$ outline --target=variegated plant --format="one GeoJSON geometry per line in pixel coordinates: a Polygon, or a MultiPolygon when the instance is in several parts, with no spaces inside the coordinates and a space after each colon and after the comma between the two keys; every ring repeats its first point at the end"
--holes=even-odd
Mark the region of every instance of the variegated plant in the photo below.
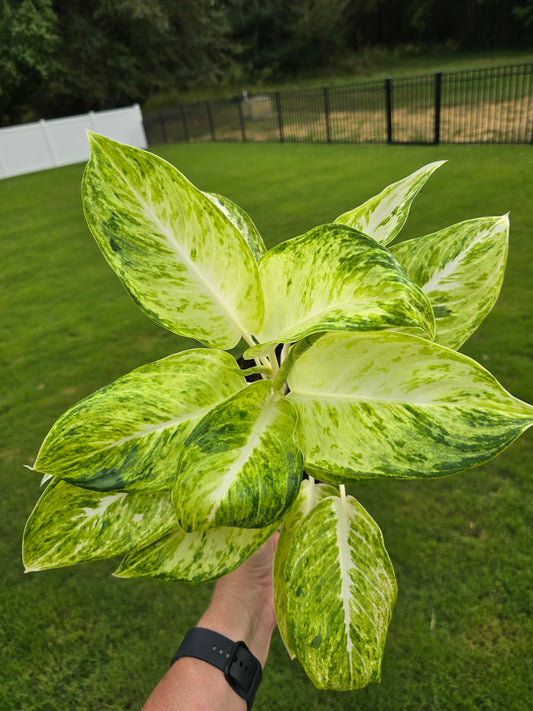
{"type": "Polygon", "coordinates": [[[276,612],[283,641],[319,688],[353,689],[379,679],[386,632],[396,596],[395,576],[377,524],[344,487],[369,477],[431,478],[465,470],[493,457],[533,423],[533,408],[509,395],[485,369],[456,350],[488,314],[501,288],[507,251],[508,216],[473,219],[387,249],[406,221],[412,201],[439,163],[428,165],[332,222],[267,250],[252,220],[231,200],[199,191],[170,164],[156,156],[91,134],[92,154],[83,181],[84,209],[89,226],[107,260],[139,306],[156,322],[176,333],[195,338],[204,345],[140,367],[78,403],[56,422],[41,447],[34,468],[51,480],[26,525],[23,558],[28,571],[123,555],[116,576],[145,576],[198,583],[213,580],[236,568],[281,526],[274,571],[276,612]],[[242,340],[246,345],[245,357],[256,362],[244,371],[229,352],[242,340]]]}

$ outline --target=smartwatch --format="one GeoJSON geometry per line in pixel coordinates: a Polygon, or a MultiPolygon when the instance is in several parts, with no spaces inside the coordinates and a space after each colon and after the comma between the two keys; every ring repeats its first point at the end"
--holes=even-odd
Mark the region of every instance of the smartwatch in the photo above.
{"type": "Polygon", "coordinates": [[[211,630],[199,627],[189,629],[171,662],[171,665],[181,657],[193,657],[204,661],[221,670],[232,689],[246,701],[248,711],[252,708],[254,698],[262,678],[262,668],[260,662],[250,651],[243,641],[235,642],[224,636],[211,630]]]}

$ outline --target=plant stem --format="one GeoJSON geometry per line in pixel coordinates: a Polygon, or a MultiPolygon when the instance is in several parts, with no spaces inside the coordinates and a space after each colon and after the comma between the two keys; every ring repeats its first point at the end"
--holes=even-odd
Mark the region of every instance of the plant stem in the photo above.
{"type": "Polygon", "coordinates": [[[346,498],[345,485],[340,484],[339,489],[341,496],[341,500],[344,502],[346,498]]]}
{"type": "MultiPolygon", "coordinates": [[[[270,361],[268,357],[260,357],[258,358],[254,358],[254,362],[255,362],[257,366],[262,366],[267,367],[272,371],[272,369],[270,361]]],[[[261,374],[263,378],[272,378],[272,372],[267,376],[265,374],[261,374]]]]}
{"type": "Polygon", "coordinates": [[[275,345],[269,353],[268,358],[269,363],[272,369],[271,379],[274,379],[279,369],[279,365],[277,359],[275,349],[275,345]]]}
{"type": "Polygon", "coordinates": [[[243,338],[250,347],[257,345],[257,343],[251,334],[243,330],[241,332],[243,338]]]}

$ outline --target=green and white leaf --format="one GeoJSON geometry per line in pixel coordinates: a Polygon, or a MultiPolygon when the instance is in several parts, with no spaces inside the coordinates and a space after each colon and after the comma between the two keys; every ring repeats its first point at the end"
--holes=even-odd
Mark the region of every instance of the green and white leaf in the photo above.
{"type": "Polygon", "coordinates": [[[346,226],[329,224],[320,226],[301,236],[278,245],[263,256],[258,264],[265,297],[265,318],[262,330],[255,334],[262,345],[250,348],[245,353],[245,357],[253,357],[279,342],[295,341],[315,332],[331,330],[377,330],[400,326],[415,326],[432,336],[434,329],[434,317],[428,298],[407,276],[391,253],[372,239],[346,226]]]}
{"type": "Polygon", "coordinates": [[[90,134],[91,158],[84,175],[82,192],[87,222],[106,259],[140,307],[154,320],[173,332],[194,338],[210,346],[228,349],[236,345],[243,335],[260,327],[263,316],[263,302],[255,259],[243,236],[209,199],[195,187],[174,167],[156,155],[115,142],[102,136],[90,134]]]}
{"type": "Polygon", "coordinates": [[[119,577],[129,578],[136,577],[149,577],[172,581],[183,581],[191,583],[201,583],[215,580],[229,573],[235,569],[263,545],[279,526],[279,521],[264,528],[249,529],[232,527],[221,527],[188,533],[178,528],[151,545],[128,554],[114,574],[119,577]]]}
{"type": "Polygon", "coordinates": [[[395,245],[391,250],[407,273],[422,289],[431,301],[436,319],[437,330],[435,338],[436,342],[454,349],[458,349],[478,327],[492,308],[498,297],[504,276],[508,247],[509,218],[505,215],[500,217],[487,217],[464,221],[432,234],[395,245]]]}
{"type": "Polygon", "coordinates": [[[42,495],[26,524],[23,542],[23,559],[27,572],[70,565],[84,561],[110,558],[147,545],[160,538],[177,525],[176,519],[169,492],[151,493],[130,493],[122,492],[102,493],[81,488],[60,480],[53,480],[42,495]]]}
{"type": "Polygon", "coordinates": [[[253,383],[213,409],[200,421],[184,443],[184,456],[181,469],[174,485],[174,500],[180,526],[188,531],[220,526],[255,528],[263,527],[280,518],[296,497],[301,479],[303,458],[295,440],[296,412],[292,404],[272,389],[272,382],[263,380],[253,383]]]}
{"type": "Polygon", "coordinates": [[[182,444],[197,422],[211,409],[246,385],[233,357],[223,351],[191,349],[141,367],[85,398],[59,418],[45,439],[34,465],[35,470],[65,479],[80,486],[104,491],[112,489],[153,491],[171,489],[178,470],[182,444]]]}
{"type": "Polygon", "coordinates": [[[287,614],[286,602],[287,598],[285,572],[286,561],[291,549],[293,539],[301,524],[305,518],[322,499],[333,496],[339,496],[339,490],[327,484],[316,484],[312,481],[305,479],[302,483],[297,497],[283,521],[280,535],[277,543],[274,562],[274,599],[278,628],[283,641],[292,659],[297,655],[288,637],[287,614]]]}
{"type": "Polygon", "coordinates": [[[403,179],[390,185],[381,192],[358,207],[343,214],[336,219],[336,223],[345,224],[370,236],[382,244],[388,244],[395,238],[407,220],[412,202],[434,171],[446,161],[438,161],[427,165],[403,179]]]}
{"type": "Polygon", "coordinates": [[[228,198],[218,194],[210,193],[205,192],[205,195],[225,214],[244,237],[257,261],[267,251],[263,240],[256,226],[246,211],[228,198]]]}
{"type": "Polygon", "coordinates": [[[397,593],[394,571],[384,546],[381,530],[360,504],[351,497],[328,497],[319,502],[304,519],[295,533],[286,562],[285,573],[288,636],[303,667],[317,688],[347,690],[360,688],[373,681],[379,681],[386,635],[397,593]]]}
{"type": "Polygon", "coordinates": [[[393,332],[367,334],[327,333],[296,360],[288,374],[289,398],[298,411],[298,440],[304,454],[306,470],[316,472],[318,478],[335,483],[371,477],[414,478],[436,477],[465,470],[490,459],[506,447],[533,423],[533,407],[513,397],[483,368],[474,361],[449,349],[422,339],[393,332]]]}

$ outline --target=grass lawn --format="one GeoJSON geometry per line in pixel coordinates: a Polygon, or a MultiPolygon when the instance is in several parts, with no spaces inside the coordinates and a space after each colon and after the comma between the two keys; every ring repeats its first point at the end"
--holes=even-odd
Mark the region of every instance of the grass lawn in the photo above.
{"type": "MultiPolygon", "coordinates": [[[[0,181],[1,249],[3,270],[0,405],[3,492],[0,501],[0,711],[137,710],[164,671],[185,630],[196,622],[209,598],[211,587],[111,578],[114,560],[24,575],[19,551],[24,523],[39,495],[39,477],[22,465],[32,463],[44,436],[57,417],[74,402],[129,370],[191,344],[157,327],[135,307],[99,252],[83,221],[79,188],[83,167],[79,165],[0,181]]],[[[317,692],[296,662],[291,662],[277,633],[254,709],[261,711],[375,710],[528,711],[533,697],[532,620],[533,592],[532,435],[530,431],[492,462],[463,475],[429,481],[373,481],[351,489],[380,525],[398,577],[399,593],[386,649],[382,681],[356,693],[317,692]]],[[[533,155],[526,146],[369,146],[198,144],[160,147],[158,152],[176,165],[200,188],[228,195],[251,213],[269,246],[333,218],[379,191],[382,187],[433,160],[449,158],[418,197],[402,237],[421,235],[467,218],[511,212],[511,241],[506,280],[499,303],[462,350],[482,362],[515,396],[532,402],[533,281],[530,195],[533,155]]]]}

